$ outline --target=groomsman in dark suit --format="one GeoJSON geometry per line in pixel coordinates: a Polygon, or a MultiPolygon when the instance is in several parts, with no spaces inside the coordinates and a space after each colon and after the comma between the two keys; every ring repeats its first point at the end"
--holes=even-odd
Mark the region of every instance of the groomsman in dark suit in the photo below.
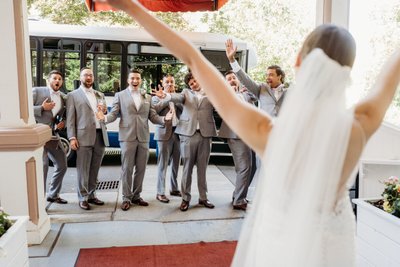
{"type": "MultiPolygon", "coordinates": [[[[170,188],[170,196],[177,196],[181,197],[181,194],[179,190],[177,179],[180,160],[180,142],[179,135],[175,133],[176,126],[177,126],[179,117],[182,112],[182,105],[176,105],[171,101],[162,101],[162,99],[156,95],[152,97],[153,105],[159,115],[164,116],[171,111],[173,114],[173,118],[164,125],[156,125],[155,134],[154,138],[157,142],[158,150],[158,165],[157,192],[156,199],[163,203],[168,203],[169,201],[165,194],[165,183],[168,165],[171,165],[170,188]]],[[[168,74],[163,77],[161,89],[166,93],[175,93],[175,78],[170,74],[168,74]]]]}
{"type": "Polygon", "coordinates": [[[66,95],[59,91],[63,83],[62,73],[53,69],[48,76],[48,87],[37,87],[33,88],[33,98],[34,114],[36,122],[45,124],[51,127],[52,131],[52,139],[46,143],[43,150],[43,164],[44,186],[46,192],[46,185],[49,163],[49,158],[53,163],[54,167],[54,171],[47,194],[47,201],[61,204],[65,204],[68,202],[59,196],[61,189],[64,176],[67,170],[67,160],[66,155],[59,137],[58,131],[63,129],[65,126],[65,101],[66,95]]]}
{"type": "Polygon", "coordinates": [[[80,80],[81,84],[79,88],[71,92],[67,96],[67,131],[70,142],[71,149],[76,150],[77,156],[76,166],[77,170],[79,207],[85,210],[90,210],[90,204],[99,205],[104,205],[104,202],[98,199],[96,195],[96,189],[98,174],[105,150],[105,146],[109,146],[105,124],[96,118],[96,114],[100,109],[103,113],[107,112],[105,101],[104,94],[93,89],[94,78],[92,69],[85,67],[81,69],[80,80]]]}
{"type": "Polygon", "coordinates": [[[213,113],[214,108],[201,88],[201,86],[196,80],[192,73],[188,73],[185,77],[185,83],[191,89],[185,89],[179,94],[168,94],[164,101],[172,100],[176,104],[183,104],[183,109],[175,133],[179,134],[180,138],[180,146],[181,156],[183,163],[183,172],[181,184],[182,200],[180,207],[180,211],[187,211],[191,200],[191,188],[193,168],[195,164],[197,168],[197,182],[199,193],[199,204],[211,209],[215,207],[207,198],[207,192],[206,171],[210,155],[212,137],[217,135],[213,113]]]}
{"type": "Polygon", "coordinates": [[[144,201],[141,197],[142,188],[148,157],[150,135],[149,130],[148,120],[156,124],[164,125],[164,119],[169,120],[173,117],[169,111],[165,116],[159,116],[151,104],[151,95],[147,94],[145,90],[141,88],[142,81],[141,74],[138,70],[130,70],[127,81],[129,86],[124,90],[115,94],[115,97],[112,105],[112,109],[105,118],[101,112],[98,113],[98,118],[108,123],[115,121],[119,115],[120,119],[119,126],[119,139],[122,153],[121,157],[122,165],[122,187],[123,201],[121,207],[123,211],[129,210],[131,203],[143,206],[148,206],[148,202],[144,201]],[[135,167],[135,173],[132,181],[133,170],[135,167]]]}
{"type": "MultiPolygon", "coordinates": [[[[246,198],[250,181],[252,165],[252,152],[250,148],[231,130],[227,124],[223,121],[219,130],[219,137],[226,138],[234,160],[236,176],[235,188],[232,199],[233,209],[242,210],[247,210],[247,202],[246,198]]],[[[229,71],[225,73],[225,79],[236,93],[237,97],[246,102],[253,104],[257,100],[253,94],[240,88],[240,83],[233,71],[229,71]]]]}

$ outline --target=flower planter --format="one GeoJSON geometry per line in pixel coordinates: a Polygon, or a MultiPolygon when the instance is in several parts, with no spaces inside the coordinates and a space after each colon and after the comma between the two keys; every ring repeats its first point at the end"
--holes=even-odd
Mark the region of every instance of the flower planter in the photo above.
{"type": "Polygon", "coordinates": [[[26,224],[28,220],[28,216],[18,216],[14,217],[9,218],[15,222],[0,239],[0,266],[8,267],[25,266],[29,266],[28,257],[27,235],[26,232],[26,224]]]}
{"type": "Polygon", "coordinates": [[[400,219],[376,207],[368,202],[368,199],[353,199],[353,203],[357,204],[357,254],[358,266],[380,266],[385,267],[396,266],[400,266],[400,260],[399,256],[400,246],[400,219]]]}

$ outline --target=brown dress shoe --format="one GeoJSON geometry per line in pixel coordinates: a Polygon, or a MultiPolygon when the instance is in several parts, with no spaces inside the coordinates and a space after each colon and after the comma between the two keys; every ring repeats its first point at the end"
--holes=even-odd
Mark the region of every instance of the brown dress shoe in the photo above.
{"type": "Polygon", "coordinates": [[[67,201],[66,200],[59,197],[54,198],[50,197],[47,197],[47,201],[50,202],[54,202],[60,204],[66,204],[69,202],[67,201]]]}
{"type": "Polygon", "coordinates": [[[169,199],[164,195],[157,194],[156,197],[157,200],[163,203],[169,203],[169,199]]]}
{"type": "Polygon", "coordinates": [[[145,201],[141,198],[137,199],[132,201],[133,204],[136,204],[140,206],[147,206],[149,205],[148,202],[145,201]]]}
{"type": "Polygon", "coordinates": [[[181,197],[182,195],[180,191],[178,190],[174,190],[176,191],[170,191],[170,195],[172,196],[176,196],[181,197]]]}
{"type": "Polygon", "coordinates": [[[121,209],[124,211],[125,211],[129,210],[130,206],[130,202],[128,201],[123,201],[121,205],[121,209]]]}
{"type": "Polygon", "coordinates": [[[104,205],[104,202],[95,197],[95,198],[88,199],[88,203],[101,206],[102,205],[104,205]]]}
{"type": "Polygon", "coordinates": [[[206,199],[207,200],[200,200],[199,198],[199,204],[204,206],[210,209],[213,209],[215,207],[210,201],[206,199]]]}
{"type": "Polygon", "coordinates": [[[236,210],[241,210],[246,211],[247,207],[247,203],[242,203],[244,204],[234,205],[233,204],[233,209],[236,210]]]}
{"type": "Polygon", "coordinates": [[[86,210],[90,210],[90,206],[87,201],[80,201],[79,203],[79,207],[82,209],[86,210]]]}
{"type": "Polygon", "coordinates": [[[189,202],[184,200],[182,200],[182,202],[180,206],[180,210],[183,211],[183,212],[188,210],[189,206],[189,202]]]}

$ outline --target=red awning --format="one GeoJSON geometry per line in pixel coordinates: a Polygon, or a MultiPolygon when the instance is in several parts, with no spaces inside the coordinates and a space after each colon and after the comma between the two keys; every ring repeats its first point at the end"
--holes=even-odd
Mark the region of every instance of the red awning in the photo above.
{"type": "MultiPolygon", "coordinates": [[[[152,11],[171,12],[175,12],[200,11],[214,11],[220,9],[228,0],[139,0],[139,2],[149,10],[152,11]]],[[[104,11],[115,10],[105,3],[94,0],[85,0],[87,8],[91,11],[104,11]]]]}

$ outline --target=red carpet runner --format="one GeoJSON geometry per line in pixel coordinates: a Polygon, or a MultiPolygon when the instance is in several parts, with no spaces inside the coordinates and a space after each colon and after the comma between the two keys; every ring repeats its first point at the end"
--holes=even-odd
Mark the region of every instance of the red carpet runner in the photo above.
{"type": "Polygon", "coordinates": [[[122,247],[100,248],[81,249],[77,259],[75,267],[124,267],[128,266],[151,267],[229,267],[232,261],[237,242],[235,241],[224,241],[220,242],[207,243],[203,242],[191,244],[161,245],[122,247]]]}

